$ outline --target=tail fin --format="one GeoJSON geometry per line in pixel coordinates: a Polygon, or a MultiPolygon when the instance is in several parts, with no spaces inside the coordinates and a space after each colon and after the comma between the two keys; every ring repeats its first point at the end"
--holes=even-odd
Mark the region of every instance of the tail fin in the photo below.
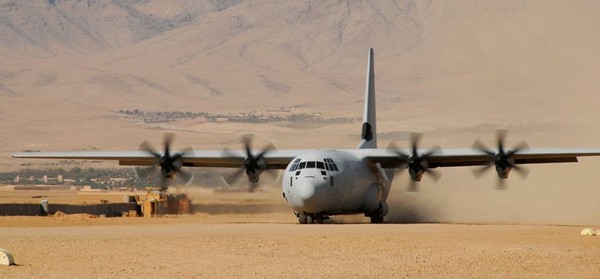
{"type": "Polygon", "coordinates": [[[373,49],[371,48],[369,52],[368,61],[364,106],[364,108],[361,141],[358,148],[362,149],[369,148],[377,148],[376,118],[375,89],[374,57],[373,49]]]}

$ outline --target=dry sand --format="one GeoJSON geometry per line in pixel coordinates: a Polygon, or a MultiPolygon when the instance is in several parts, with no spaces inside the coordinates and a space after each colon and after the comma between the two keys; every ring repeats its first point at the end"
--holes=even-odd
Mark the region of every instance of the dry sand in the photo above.
{"type": "Polygon", "coordinates": [[[230,278],[234,277],[255,278],[392,278],[437,277],[536,278],[559,277],[596,278],[600,271],[600,237],[578,235],[584,226],[433,224],[368,224],[364,218],[336,218],[323,225],[299,225],[293,216],[271,192],[265,191],[252,194],[236,193],[212,193],[205,191],[193,201],[198,213],[188,216],[170,216],[154,218],[94,218],[84,214],[51,217],[0,217],[0,246],[14,253],[17,266],[0,267],[0,278],[115,278],[230,278]]]}

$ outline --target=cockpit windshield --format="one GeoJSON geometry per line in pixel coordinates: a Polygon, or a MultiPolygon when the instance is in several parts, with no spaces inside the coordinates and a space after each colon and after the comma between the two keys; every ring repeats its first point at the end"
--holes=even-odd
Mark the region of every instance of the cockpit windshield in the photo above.
{"type": "Polygon", "coordinates": [[[290,171],[294,171],[304,169],[306,168],[311,169],[319,169],[331,171],[339,171],[338,167],[337,166],[334,161],[330,158],[324,158],[324,160],[322,161],[301,161],[301,159],[296,159],[290,169],[290,171]]]}

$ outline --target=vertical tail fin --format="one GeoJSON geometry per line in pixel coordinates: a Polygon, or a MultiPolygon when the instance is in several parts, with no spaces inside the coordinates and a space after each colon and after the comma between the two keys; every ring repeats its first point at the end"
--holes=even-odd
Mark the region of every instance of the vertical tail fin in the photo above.
{"type": "Polygon", "coordinates": [[[362,149],[367,148],[377,148],[376,118],[375,89],[374,57],[373,49],[371,48],[369,52],[367,69],[366,84],[364,106],[362,130],[361,141],[358,148],[362,149]]]}

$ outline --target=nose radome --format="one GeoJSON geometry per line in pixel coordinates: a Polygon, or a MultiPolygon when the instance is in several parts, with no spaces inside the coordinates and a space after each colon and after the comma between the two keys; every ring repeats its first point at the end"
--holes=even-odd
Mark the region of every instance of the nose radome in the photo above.
{"type": "Polygon", "coordinates": [[[294,187],[296,192],[296,198],[297,196],[296,204],[297,208],[304,212],[315,213],[323,211],[327,207],[326,203],[327,199],[327,189],[322,184],[317,181],[306,180],[294,187]]]}
{"type": "Polygon", "coordinates": [[[316,189],[315,185],[312,183],[306,182],[301,184],[297,186],[298,193],[297,193],[299,198],[305,201],[308,200],[312,199],[315,195],[316,189]]]}

